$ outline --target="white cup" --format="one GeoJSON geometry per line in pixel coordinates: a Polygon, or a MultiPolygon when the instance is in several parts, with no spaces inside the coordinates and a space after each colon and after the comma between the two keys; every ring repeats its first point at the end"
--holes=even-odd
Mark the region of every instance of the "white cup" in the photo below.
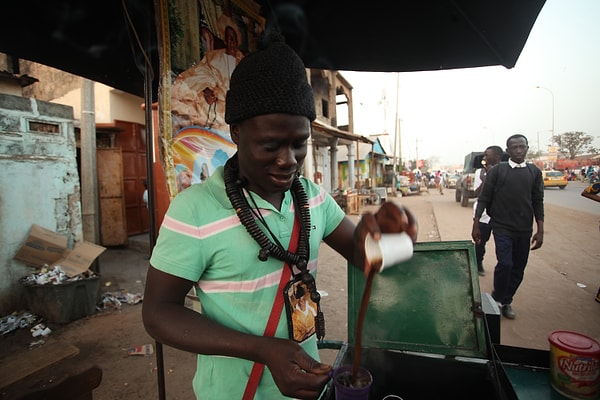
{"type": "Polygon", "coordinates": [[[379,272],[388,267],[410,259],[413,254],[413,242],[409,235],[405,232],[402,233],[382,234],[379,241],[375,240],[369,233],[365,240],[365,253],[367,261],[373,266],[379,267],[379,272]]]}

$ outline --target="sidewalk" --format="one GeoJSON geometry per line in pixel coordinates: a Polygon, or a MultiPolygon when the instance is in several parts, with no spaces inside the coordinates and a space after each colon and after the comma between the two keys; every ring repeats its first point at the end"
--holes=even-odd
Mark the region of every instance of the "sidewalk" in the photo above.
{"type": "Polygon", "coordinates": [[[120,248],[108,248],[98,259],[102,287],[107,288],[105,285],[108,283],[111,290],[127,290],[131,292],[143,291],[146,273],[149,263],[150,247],[148,234],[130,237],[128,246],[120,248]]]}

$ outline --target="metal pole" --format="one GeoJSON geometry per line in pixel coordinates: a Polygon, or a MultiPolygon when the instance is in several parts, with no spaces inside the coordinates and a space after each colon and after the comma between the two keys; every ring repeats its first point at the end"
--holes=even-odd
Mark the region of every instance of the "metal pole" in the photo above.
{"type": "MultiPolygon", "coordinates": [[[[550,93],[552,100],[552,123],[551,130],[552,134],[551,138],[552,142],[552,146],[555,142],[559,142],[556,140],[555,133],[555,100],[554,96],[553,91],[546,87],[540,86],[536,86],[536,88],[543,89],[550,93]]],[[[553,164],[552,162],[552,166],[553,168],[553,164]]],[[[560,152],[560,147],[559,150],[560,152]]]]}
{"type": "Polygon", "coordinates": [[[399,93],[399,73],[397,73],[397,82],[396,99],[396,103],[395,126],[395,135],[394,139],[393,160],[393,166],[394,180],[396,175],[397,161],[397,151],[398,135],[399,127],[398,129],[399,121],[398,113],[399,93]]]}
{"type": "Polygon", "coordinates": [[[419,168],[418,165],[419,158],[418,155],[418,141],[420,140],[416,139],[415,142],[416,161],[417,168],[419,168]]]}
{"type": "Polygon", "coordinates": [[[400,166],[400,170],[404,169],[403,168],[402,163],[402,132],[401,125],[402,119],[399,118],[397,122],[398,124],[398,163],[400,166]]]}
{"type": "MultiPolygon", "coordinates": [[[[145,19],[146,36],[146,40],[142,43],[137,35],[136,28],[131,20],[127,11],[126,2],[123,0],[122,3],[124,14],[131,30],[135,34],[136,42],[132,40],[139,48],[143,56],[143,64],[136,62],[137,67],[144,79],[144,92],[146,151],[146,170],[148,197],[149,235],[149,241],[151,252],[156,242],[155,195],[154,172],[154,144],[153,113],[152,102],[153,96],[152,85],[154,77],[154,73],[149,56],[151,48],[150,36],[152,31],[149,17],[145,19]]],[[[164,368],[163,347],[162,343],[157,340],[155,341],[157,366],[158,392],[158,396],[160,400],[166,400],[164,368]]],[[[154,5],[151,5],[160,16],[162,1],[156,1],[154,5]]]]}
{"type": "Polygon", "coordinates": [[[536,88],[545,90],[549,93],[550,93],[552,100],[552,123],[551,127],[552,137],[552,142],[556,141],[555,140],[555,100],[553,92],[549,88],[541,86],[536,86],[536,88]]]}
{"type": "Polygon", "coordinates": [[[361,184],[360,179],[360,153],[359,142],[357,138],[356,143],[356,165],[355,169],[356,177],[356,189],[357,193],[360,193],[361,184]]]}
{"type": "MultiPolygon", "coordinates": [[[[156,242],[157,233],[156,230],[156,223],[154,171],[154,143],[152,97],[152,82],[151,65],[145,64],[144,72],[145,84],[145,114],[146,136],[146,168],[148,191],[149,232],[149,243],[151,252],[156,242]]],[[[155,343],[157,367],[158,395],[160,400],[166,400],[166,391],[164,365],[163,344],[156,339],[155,343]]]]}

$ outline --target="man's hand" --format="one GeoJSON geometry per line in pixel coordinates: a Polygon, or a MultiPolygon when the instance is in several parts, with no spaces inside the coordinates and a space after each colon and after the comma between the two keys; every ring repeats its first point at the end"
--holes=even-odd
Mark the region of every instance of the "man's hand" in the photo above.
{"type": "Polygon", "coordinates": [[[300,345],[290,340],[282,339],[274,339],[269,345],[265,359],[265,363],[269,369],[277,386],[283,395],[294,398],[311,400],[319,397],[325,385],[330,379],[329,373],[333,368],[329,365],[319,363],[307,354],[300,345]]]}
{"type": "Polygon", "coordinates": [[[471,234],[472,238],[476,244],[480,244],[481,242],[481,235],[479,227],[479,223],[475,218],[473,222],[472,232],[471,234]]]}
{"type": "Polygon", "coordinates": [[[531,243],[532,245],[531,250],[535,250],[541,247],[543,243],[544,229],[544,221],[542,220],[538,220],[536,221],[537,225],[537,232],[532,236],[531,243]]]}
{"type": "Polygon", "coordinates": [[[364,243],[367,235],[371,234],[375,240],[379,240],[382,233],[399,233],[406,232],[411,238],[414,244],[417,240],[418,230],[418,224],[416,218],[407,208],[401,207],[391,202],[385,202],[375,214],[368,212],[362,215],[361,220],[357,226],[354,234],[355,252],[355,260],[362,260],[365,277],[369,276],[371,270],[371,266],[367,261],[365,255],[364,243]]]}
{"type": "Polygon", "coordinates": [[[531,250],[535,250],[541,247],[542,247],[543,241],[543,232],[538,231],[536,234],[534,234],[531,241],[532,245],[531,250]]]}

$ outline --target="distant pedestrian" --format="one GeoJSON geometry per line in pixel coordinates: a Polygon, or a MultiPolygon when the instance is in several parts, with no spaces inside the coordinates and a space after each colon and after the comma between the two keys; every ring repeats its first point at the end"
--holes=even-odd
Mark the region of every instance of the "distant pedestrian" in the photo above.
{"type": "Polygon", "coordinates": [[[145,178],[143,182],[144,186],[143,199],[144,205],[145,203],[146,208],[148,208],[148,186],[147,181],[145,178]]]}
{"type": "MultiPolygon", "coordinates": [[[[600,182],[594,182],[596,183],[591,183],[588,187],[584,189],[581,193],[582,196],[588,198],[597,202],[600,202],[600,182]]],[[[595,301],[600,303],[600,288],[599,286],[595,299],[595,301]]],[[[600,225],[599,228],[600,230],[600,225]]]]}
{"type": "Polygon", "coordinates": [[[544,226],[544,209],[543,204],[544,190],[542,172],[534,165],[526,163],[525,159],[529,147],[526,136],[519,134],[509,136],[507,142],[508,162],[502,162],[487,172],[486,181],[479,196],[472,229],[472,237],[477,244],[481,243],[481,233],[479,227],[479,220],[485,209],[491,217],[491,226],[494,238],[497,262],[494,272],[494,285],[492,296],[501,306],[503,316],[512,320],[517,316],[512,307],[512,301],[524,277],[524,271],[528,261],[529,251],[540,248],[543,244],[544,226]],[[533,234],[532,223],[535,217],[537,232],[533,234]]]}
{"type": "Polygon", "coordinates": [[[591,182],[593,176],[595,171],[593,166],[588,166],[587,172],[586,173],[586,177],[588,182],[591,182]]]}
{"type": "Polygon", "coordinates": [[[440,171],[438,171],[437,181],[438,189],[441,195],[444,195],[443,190],[444,184],[445,186],[445,181],[444,174],[440,171]]]}
{"type": "MultiPolygon", "coordinates": [[[[485,150],[482,163],[483,167],[476,170],[474,184],[476,196],[478,196],[482,190],[486,175],[489,170],[500,162],[503,154],[502,148],[498,146],[490,146],[485,150]]],[[[480,276],[485,276],[485,270],[483,266],[483,261],[486,250],[485,247],[491,235],[490,217],[484,208],[478,222],[480,233],[480,242],[475,244],[475,249],[478,272],[480,276]]],[[[475,214],[478,202],[476,198],[473,208],[475,214]]]]}

